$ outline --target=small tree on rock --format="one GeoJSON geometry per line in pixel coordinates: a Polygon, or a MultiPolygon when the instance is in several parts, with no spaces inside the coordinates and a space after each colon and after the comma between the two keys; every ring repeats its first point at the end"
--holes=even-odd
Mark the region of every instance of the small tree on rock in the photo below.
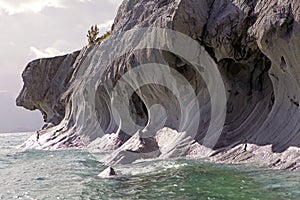
{"type": "Polygon", "coordinates": [[[93,26],[88,31],[87,38],[88,36],[88,43],[89,45],[96,44],[97,40],[97,37],[99,33],[99,27],[98,29],[97,25],[93,26]]]}
{"type": "Polygon", "coordinates": [[[112,32],[108,31],[100,37],[99,36],[96,40],[97,43],[100,43],[111,35],[111,33],[112,32]]]}

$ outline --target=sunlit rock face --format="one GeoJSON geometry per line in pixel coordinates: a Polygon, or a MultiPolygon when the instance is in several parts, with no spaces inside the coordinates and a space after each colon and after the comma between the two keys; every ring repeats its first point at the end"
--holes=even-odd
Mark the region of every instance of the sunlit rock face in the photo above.
{"type": "Polygon", "coordinates": [[[296,0],[267,1],[263,0],[244,1],[180,0],[176,1],[170,0],[157,1],[125,0],[120,7],[112,27],[112,36],[100,44],[85,47],[79,52],[60,57],[36,60],[28,64],[23,74],[24,86],[17,100],[17,104],[31,110],[38,109],[43,113],[46,124],[44,128],[22,145],[22,148],[55,149],[71,147],[86,147],[92,151],[113,151],[111,155],[103,161],[110,165],[130,163],[142,158],[190,156],[195,157],[211,157],[213,161],[236,162],[260,162],[272,167],[296,170],[300,164],[300,113],[299,109],[300,51],[300,2],[296,0]]]}

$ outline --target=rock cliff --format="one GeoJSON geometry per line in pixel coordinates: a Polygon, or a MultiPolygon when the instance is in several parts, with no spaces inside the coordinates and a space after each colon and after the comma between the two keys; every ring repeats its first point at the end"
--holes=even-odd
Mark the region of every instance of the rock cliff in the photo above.
{"type": "Polygon", "coordinates": [[[207,157],[214,161],[235,163],[250,162],[261,163],[271,167],[295,170],[300,169],[300,58],[300,0],[202,0],[124,0],[120,7],[112,27],[112,35],[100,44],[84,47],[81,51],[60,57],[36,60],[28,64],[23,74],[24,86],[17,100],[17,104],[31,110],[38,109],[43,113],[46,125],[35,135],[22,145],[23,148],[56,149],[70,147],[85,147],[92,151],[112,151],[111,155],[103,161],[108,164],[129,163],[142,158],[187,156],[194,157],[207,157]]]}

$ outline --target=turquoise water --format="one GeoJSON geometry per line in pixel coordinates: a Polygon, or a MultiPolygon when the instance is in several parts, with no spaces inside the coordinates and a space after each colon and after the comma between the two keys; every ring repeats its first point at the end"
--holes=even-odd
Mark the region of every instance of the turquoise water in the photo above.
{"type": "Polygon", "coordinates": [[[253,167],[225,165],[220,165],[185,159],[169,160],[151,160],[129,165],[116,167],[117,173],[122,174],[110,179],[103,179],[96,176],[106,167],[99,161],[105,154],[91,154],[85,151],[73,150],[49,152],[32,150],[23,152],[19,152],[15,147],[24,141],[31,134],[15,134],[0,134],[0,199],[187,199],[272,199],[300,199],[300,173],[284,171],[259,169],[253,167]]]}

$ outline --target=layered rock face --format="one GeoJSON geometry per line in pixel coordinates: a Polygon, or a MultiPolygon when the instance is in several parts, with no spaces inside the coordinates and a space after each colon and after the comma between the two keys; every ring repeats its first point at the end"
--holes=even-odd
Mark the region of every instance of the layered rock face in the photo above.
{"type": "Polygon", "coordinates": [[[66,101],[63,99],[61,99],[61,94],[65,92],[69,86],[71,76],[75,68],[73,65],[76,66],[75,62],[77,57],[79,56],[79,52],[75,52],[70,55],[47,59],[42,59],[36,60],[30,63],[26,68],[22,75],[24,82],[24,87],[18,97],[16,101],[18,106],[22,106],[27,109],[32,110],[40,110],[43,115],[45,123],[50,123],[54,125],[59,124],[64,117],[65,113],[66,101]]]}
{"type": "Polygon", "coordinates": [[[29,63],[23,74],[24,86],[17,100],[17,104],[31,110],[38,109],[43,113],[47,125],[24,144],[21,148],[55,149],[69,147],[86,147],[93,151],[113,151],[111,156],[104,160],[107,164],[128,163],[144,158],[185,156],[198,157],[210,157],[213,161],[236,162],[261,162],[273,167],[297,170],[300,166],[300,112],[299,108],[300,64],[300,25],[300,0],[249,0],[215,0],[161,0],[157,1],[125,0],[120,7],[112,28],[112,36],[100,44],[85,47],[81,51],[64,56],[47,59],[40,59],[29,63]]]}

